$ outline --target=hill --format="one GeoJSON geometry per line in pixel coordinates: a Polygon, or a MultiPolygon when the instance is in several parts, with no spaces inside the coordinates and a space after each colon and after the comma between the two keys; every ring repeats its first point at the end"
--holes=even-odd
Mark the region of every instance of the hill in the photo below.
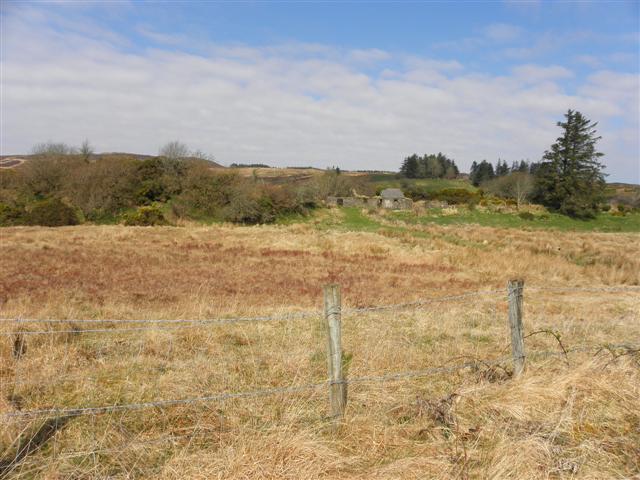
{"type": "MultiPolygon", "coordinates": [[[[115,161],[125,159],[133,159],[141,161],[148,159],[156,158],[158,156],[141,154],[118,152],[106,152],[104,153],[96,153],[91,155],[90,161],[115,161]]],[[[0,169],[6,169],[15,168],[27,162],[32,159],[43,157],[40,155],[6,155],[0,157],[0,169]]],[[[189,163],[200,164],[213,168],[227,168],[212,160],[194,157],[186,157],[183,160],[189,163]]],[[[67,157],[78,157],[78,155],[70,155],[67,157]]]]}

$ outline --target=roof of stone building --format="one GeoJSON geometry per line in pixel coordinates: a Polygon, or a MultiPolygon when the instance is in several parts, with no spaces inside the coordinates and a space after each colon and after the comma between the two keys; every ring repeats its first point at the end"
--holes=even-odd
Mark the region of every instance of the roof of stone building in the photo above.
{"type": "Polygon", "coordinates": [[[404,198],[404,194],[403,193],[400,189],[394,188],[388,188],[381,191],[381,196],[384,198],[396,199],[397,198],[404,198]]]}

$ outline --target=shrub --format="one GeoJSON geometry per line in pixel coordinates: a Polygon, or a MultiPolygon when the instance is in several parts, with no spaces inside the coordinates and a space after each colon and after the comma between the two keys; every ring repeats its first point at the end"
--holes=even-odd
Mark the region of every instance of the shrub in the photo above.
{"type": "Polygon", "coordinates": [[[480,199],[482,194],[479,192],[474,192],[464,189],[448,188],[427,194],[428,200],[438,200],[447,202],[449,204],[468,204],[472,202],[478,202],[480,199]]]}
{"type": "Polygon", "coordinates": [[[13,205],[5,203],[0,203],[0,226],[20,225],[26,223],[26,213],[25,208],[17,205],[13,205]]]}
{"type": "Polygon", "coordinates": [[[232,200],[223,210],[223,219],[234,223],[251,224],[268,223],[274,221],[276,217],[273,217],[266,212],[264,207],[256,198],[251,195],[245,194],[237,194],[232,200]]]}
{"type": "Polygon", "coordinates": [[[609,212],[611,209],[611,205],[609,204],[604,204],[601,206],[601,210],[605,212],[609,212]]]}
{"type": "Polygon", "coordinates": [[[306,213],[305,204],[309,204],[308,200],[291,188],[284,186],[267,185],[257,186],[247,184],[236,189],[231,199],[223,210],[223,220],[236,223],[251,224],[269,223],[273,222],[279,217],[292,214],[306,213]]]}
{"type": "Polygon", "coordinates": [[[141,206],[132,211],[124,215],[124,224],[127,226],[151,226],[168,225],[169,223],[165,217],[159,204],[151,204],[153,205],[141,206]]]}
{"type": "Polygon", "coordinates": [[[50,226],[50,227],[70,225],[76,225],[82,223],[82,218],[78,209],[59,198],[54,197],[37,202],[27,208],[26,223],[32,225],[50,226]]]}
{"type": "Polygon", "coordinates": [[[406,196],[415,201],[424,200],[437,200],[445,202],[449,204],[468,204],[472,202],[477,204],[482,198],[482,191],[473,192],[466,189],[456,188],[449,188],[431,192],[416,186],[414,186],[406,191],[406,196]]]}
{"type": "Polygon", "coordinates": [[[517,215],[522,219],[527,221],[531,221],[535,220],[535,215],[530,212],[521,212],[517,215]]]}

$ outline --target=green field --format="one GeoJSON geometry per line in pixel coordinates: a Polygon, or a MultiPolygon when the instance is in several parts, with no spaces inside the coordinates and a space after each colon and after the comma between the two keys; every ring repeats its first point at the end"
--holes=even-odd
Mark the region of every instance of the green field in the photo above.
{"type": "Polygon", "coordinates": [[[616,216],[606,213],[601,214],[597,218],[589,220],[577,220],[559,214],[549,213],[538,215],[532,220],[523,219],[517,213],[503,213],[474,210],[470,211],[464,208],[460,208],[460,213],[451,215],[444,215],[440,209],[435,209],[427,214],[417,215],[413,212],[393,212],[387,215],[384,221],[374,213],[369,213],[361,209],[353,207],[347,207],[339,209],[325,210],[320,210],[307,217],[297,217],[294,222],[286,223],[312,222],[320,229],[327,230],[334,229],[350,231],[377,231],[382,229],[403,230],[411,230],[412,226],[435,224],[436,225],[461,225],[468,224],[498,228],[537,229],[544,229],[566,231],[623,232],[640,232],[640,213],[629,213],[624,216],[616,216]]]}
{"type": "Polygon", "coordinates": [[[448,225],[475,224],[483,226],[506,228],[539,229],[554,229],[568,231],[632,232],[640,232],[640,213],[630,213],[624,216],[614,216],[604,212],[594,219],[584,220],[574,219],[560,214],[548,213],[541,215],[535,215],[533,220],[525,219],[514,213],[485,212],[485,211],[461,209],[460,213],[452,215],[443,215],[441,210],[436,210],[424,215],[418,216],[411,212],[393,212],[391,216],[408,224],[429,224],[448,225]]]}
{"type": "Polygon", "coordinates": [[[368,176],[368,181],[375,186],[376,190],[380,190],[386,188],[398,188],[405,189],[411,187],[418,187],[428,193],[446,189],[463,189],[473,191],[478,190],[469,181],[462,179],[414,179],[400,178],[395,174],[372,174],[368,176]]]}

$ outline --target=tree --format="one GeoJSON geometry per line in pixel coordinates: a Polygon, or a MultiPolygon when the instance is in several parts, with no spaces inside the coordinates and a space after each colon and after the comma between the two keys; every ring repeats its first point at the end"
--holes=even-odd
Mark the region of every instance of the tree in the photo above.
{"type": "Polygon", "coordinates": [[[492,164],[483,159],[480,163],[473,162],[470,174],[470,180],[474,186],[478,186],[483,183],[493,179],[495,177],[495,173],[492,164]]]}
{"type": "Polygon", "coordinates": [[[521,160],[519,165],[517,171],[523,173],[531,173],[530,170],[530,165],[527,161],[523,160],[521,160]]]}
{"type": "Polygon", "coordinates": [[[405,159],[401,167],[400,171],[405,177],[410,178],[417,178],[418,176],[419,163],[418,162],[419,157],[415,153],[405,159]]]}
{"type": "Polygon", "coordinates": [[[159,155],[167,158],[173,160],[177,160],[182,159],[189,156],[189,149],[187,145],[177,140],[169,142],[162,147],[159,152],[159,155]]]}
{"type": "Polygon", "coordinates": [[[517,204],[517,209],[530,198],[532,192],[534,187],[534,181],[533,176],[526,172],[515,171],[506,175],[497,177],[490,181],[483,184],[483,188],[494,195],[504,198],[514,199],[517,204]]]}
{"type": "Polygon", "coordinates": [[[445,155],[440,152],[436,154],[426,154],[421,157],[415,154],[405,158],[400,170],[400,173],[407,178],[448,178],[450,179],[458,177],[459,171],[454,160],[450,159],[445,155]]]}
{"type": "Polygon", "coordinates": [[[91,156],[94,152],[94,150],[88,139],[85,139],[81,145],[80,148],[79,152],[82,156],[85,161],[88,162],[91,156]]]}
{"type": "Polygon", "coordinates": [[[596,124],[586,118],[580,112],[569,109],[565,116],[565,121],[556,123],[564,132],[543,156],[541,164],[536,168],[536,200],[551,209],[570,216],[581,218],[590,218],[594,217],[603,198],[605,183],[603,170],[604,166],[598,159],[604,155],[596,150],[596,144],[602,138],[596,135],[596,124]]]}
{"type": "Polygon", "coordinates": [[[509,168],[506,162],[501,160],[502,159],[498,159],[495,170],[495,175],[498,176],[503,176],[508,174],[509,172],[509,168]]]}
{"type": "Polygon", "coordinates": [[[32,149],[32,154],[36,155],[57,156],[69,155],[77,153],[76,149],[73,147],[61,142],[58,143],[49,141],[36,144],[32,149]]]}

